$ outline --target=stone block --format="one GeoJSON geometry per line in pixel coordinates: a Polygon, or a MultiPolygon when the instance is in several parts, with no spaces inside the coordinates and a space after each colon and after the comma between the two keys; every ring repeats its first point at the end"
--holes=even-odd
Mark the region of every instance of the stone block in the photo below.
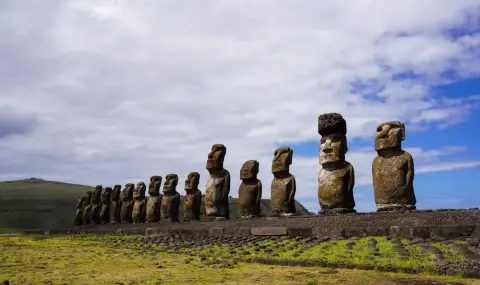
{"type": "Polygon", "coordinates": [[[312,228],[296,228],[290,227],[286,230],[288,231],[288,236],[293,237],[298,237],[296,236],[305,237],[312,237],[312,228]]]}
{"type": "Polygon", "coordinates": [[[246,237],[250,235],[251,233],[251,229],[248,227],[239,227],[237,233],[238,236],[242,237],[246,237]]]}
{"type": "Polygon", "coordinates": [[[219,238],[223,237],[224,232],[224,228],[209,228],[208,231],[208,236],[211,237],[215,237],[219,238]]]}
{"type": "Polygon", "coordinates": [[[254,227],[256,228],[251,228],[251,234],[255,236],[283,236],[287,235],[288,232],[286,227],[254,227]]]}
{"type": "Polygon", "coordinates": [[[434,238],[438,237],[450,239],[450,238],[454,238],[465,237],[470,236],[472,232],[474,229],[474,225],[441,225],[443,226],[438,226],[431,230],[431,237],[434,238]]]}
{"type": "Polygon", "coordinates": [[[381,227],[367,227],[364,229],[365,235],[366,236],[388,236],[389,234],[389,228],[381,227]]]}
{"type": "Polygon", "coordinates": [[[158,231],[157,230],[156,228],[146,228],[145,231],[145,235],[156,235],[158,231]]]}
{"type": "Polygon", "coordinates": [[[315,227],[313,228],[312,229],[312,235],[316,237],[342,237],[342,228],[333,228],[315,227]]]}
{"type": "Polygon", "coordinates": [[[479,238],[480,240],[480,224],[476,224],[478,225],[475,225],[473,230],[471,234],[471,237],[475,238],[479,238]]]}
{"type": "Polygon", "coordinates": [[[227,227],[229,228],[225,228],[223,235],[225,237],[230,237],[237,236],[238,234],[238,227],[227,227]]]}
{"type": "Polygon", "coordinates": [[[412,237],[417,238],[430,238],[430,227],[426,226],[414,226],[412,230],[412,237]]]}
{"type": "Polygon", "coordinates": [[[390,229],[389,235],[393,238],[398,238],[411,239],[412,237],[412,231],[409,227],[397,226],[391,226],[390,229]]]}
{"type": "Polygon", "coordinates": [[[350,238],[354,236],[360,237],[364,237],[366,234],[364,228],[358,227],[347,227],[349,228],[344,228],[342,231],[342,236],[346,238],[350,238]]]}

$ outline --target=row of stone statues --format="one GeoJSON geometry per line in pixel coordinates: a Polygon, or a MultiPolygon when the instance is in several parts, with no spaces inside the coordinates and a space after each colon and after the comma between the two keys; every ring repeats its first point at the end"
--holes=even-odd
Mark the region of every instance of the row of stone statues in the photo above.
{"type": "MultiPolygon", "coordinates": [[[[129,182],[121,192],[121,185],[103,188],[98,184],[93,192],[88,193],[77,202],[76,224],[103,223],[139,223],[164,221],[178,221],[180,205],[180,195],[176,190],[178,179],[177,174],[167,174],[163,188],[163,195],[159,191],[162,180],[162,176],[152,176],[148,187],[149,197],[145,196],[146,188],[145,182],[139,182],[136,186],[129,182]]],[[[378,125],[375,137],[375,149],[379,155],[372,162],[372,173],[377,211],[414,210],[416,202],[413,187],[414,170],[412,156],[401,148],[401,143],[405,138],[405,126],[400,122],[388,122],[378,125]]],[[[353,213],[355,206],[353,191],[355,180],[354,168],[345,158],[347,151],[347,127],[345,119],[338,113],[329,113],[318,116],[318,132],[321,136],[319,155],[319,161],[322,166],[318,178],[318,198],[322,213],[353,213]]],[[[226,219],[230,217],[229,201],[230,185],[230,173],[223,166],[227,148],[221,144],[214,144],[208,156],[206,167],[210,174],[207,182],[204,198],[206,216],[226,219]]],[[[295,204],[296,182],[289,170],[294,151],[286,146],[275,150],[272,166],[273,180],[271,184],[271,206],[274,216],[290,216],[296,213],[295,204]]],[[[238,194],[238,213],[241,219],[260,215],[260,202],[262,194],[262,183],[257,177],[260,165],[255,159],[244,162],[240,172],[241,183],[238,194]]],[[[202,194],[198,187],[200,176],[199,172],[192,172],[187,177],[184,188],[186,192],[183,205],[184,220],[199,220],[202,194]]]]}

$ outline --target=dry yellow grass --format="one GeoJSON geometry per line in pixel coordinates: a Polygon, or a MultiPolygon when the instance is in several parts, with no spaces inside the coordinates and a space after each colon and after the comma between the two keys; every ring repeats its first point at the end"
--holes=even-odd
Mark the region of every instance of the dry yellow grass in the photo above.
{"type": "Polygon", "coordinates": [[[145,252],[139,249],[114,248],[101,242],[90,239],[83,240],[67,237],[57,237],[45,239],[38,239],[32,236],[0,236],[0,281],[10,280],[11,284],[273,284],[277,285],[290,284],[339,284],[348,285],[377,284],[381,285],[394,284],[480,284],[480,280],[464,279],[452,277],[421,275],[412,275],[355,270],[339,269],[287,267],[252,264],[240,264],[233,268],[220,268],[204,264],[196,258],[189,261],[190,256],[175,254],[145,252]],[[432,283],[427,281],[437,281],[432,283]]]}

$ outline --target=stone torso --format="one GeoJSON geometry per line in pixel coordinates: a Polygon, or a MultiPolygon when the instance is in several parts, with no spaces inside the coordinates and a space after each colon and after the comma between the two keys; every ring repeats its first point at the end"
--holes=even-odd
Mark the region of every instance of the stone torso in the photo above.
{"type": "Polygon", "coordinates": [[[146,209],[146,216],[147,223],[151,223],[158,222],[160,219],[160,206],[161,196],[149,196],[147,200],[146,209]]]}
{"type": "Polygon", "coordinates": [[[318,195],[319,202],[322,210],[339,208],[352,209],[355,207],[353,196],[353,185],[354,181],[352,181],[353,173],[353,169],[352,165],[348,163],[346,167],[336,170],[328,170],[321,168],[318,179],[319,184],[318,195]]]}
{"type": "Polygon", "coordinates": [[[411,156],[407,151],[402,154],[390,157],[377,156],[372,163],[372,171],[375,199],[376,204],[415,204],[415,197],[413,193],[413,184],[409,181],[408,176],[410,170],[409,167],[409,161],[413,161],[411,156]]]}
{"type": "Polygon", "coordinates": [[[88,204],[84,206],[82,218],[82,223],[85,224],[90,224],[90,220],[91,206],[92,205],[88,204]]]}
{"type": "Polygon", "coordinates": [[[110,202],[104,202],[106,203],[102,203],[100,213],[100,219],[102,223],[109,223],[110,213],[110,209],[111,205],[110,202]]]}
{"type": "Polygon", "coordinates": [[[217,176],[211,175],[210,176],[207,183],[205,197],[206,215],[213,216],[228,216],[229,206],[228,201],[230,178],[229,172],[227,170],[223,170],[221,174],[217,176]]]}
{"type": "Polygon", "coordinates": [[[197,190],[192,193],[187,193],[184,197],[184,219],[188,220],[189,219],[199,219],[200,213],[201,202],[202,194],[200,190],[197,190]]]}
{"type": "Polygon", "coordinates": [[[293,175],[288,176],[290,177],[282,178],[274,178],[271,185],[271,201],[272,211],[275,213],[288,213],[295,212],[295,200],[290,198],[293,197],[295,193],[291,193],[296,191],[295,186],[295,179],[293,175]]]}
{"type": "Polygon", "coordinates": [[[117,223],[121,221],[120,216],[121,204],[120,200],[112,200],[110,206],[110,223],[117,223]]]}
{"type": "Polygon", "coordinates": [[[136,198],[138,199],[134,199],[134,202],[132,214],[133,223],[145,223],[146,219],[146,199],[144,198],[136,198]]]}
{"type": "Polygon", "coordinates": [[[166,195],[164,195],[161,200],[161,219],[164,220],[178,221],[178,216],[180,201],[180,196],[177,192],[172,194],[166,195]]]}
{"type": "Polygon", "coordinates": [[[121,222],[124,223],[131,223],[132,221],[132,214],[134,203],[134,201],[132,200],[123,199],[121,205],[121,222]]]}
{"type": "Polygon", "coordinates": [[[242,182],[239,188],[239,192],[238,203],[239,214],[252,214],[256,215],[260,214],[260,205],[258,197],[259,193],[261,190],[261,183],[258,179],[252,183],[246,183],[242,182]]]}

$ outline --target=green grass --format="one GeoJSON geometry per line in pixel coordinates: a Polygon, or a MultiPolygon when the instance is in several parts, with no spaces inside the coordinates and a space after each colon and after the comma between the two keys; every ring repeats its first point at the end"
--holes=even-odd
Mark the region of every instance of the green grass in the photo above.
{"type": "MultiPolygon", "coordinates": [[[[0,236],[0,280],[10,280],[11,284],[273,284],[278,285],[295,284],[356,284],[360,285],[367,284],[385,285],[402,284],[464,284],[469,285],[480,284],[480,280],[424,274],[418,275],[409,275],[398,273],[384,273],[373,270],[369,271],[312,267],[297,267],[275,266],[245,263],[240,260],[236,261],[240,254],[228,254],[232,247],[223,245],[206,246],[203,250],[198,250],[197,253],[210,255],[207,261],[201,261],[199,256],[192,254],[196,249],[173,251],[160,244],[154,245],[152,249],[146,249],[142,242],[137,241],[138,236],[112,236],[77,235],[73,236],[55,236],[47,238],[43,236],[0,236]],[[226,262],[232,266],[220,266],[226,262]]],[[[334,254],[343,254],[344,241],[332,245],[329,251],[315,251],[314,247],[304,252],[308,258],[334,258],[334,254]]],[[[269,246],[280,244],[288,246],[298,243],[292,240],[274,241],[268,240],[259,242],[258,246],[264,245],[269,246]]],[[[255,254],[252,245],[236,248],[238,252],[246,250],[255,254]]],[[[388,241],[379,239],[379,248],[387,249],[390,245],[388,241]]],[[[363,250],[363,240],[359,240],[354,250],[363,250]]],[[[292,249],[286,252],[278,258],[291,258],[292,249]]],[[[348,261],[360,261],[361,259],[352,258],[348,261]]],[[[176,241],[165,245],[181,244],[176,241]]],[[[260,256],[268,256],[263,253],[255,253],[260,256]]],[[[357,256],[369,253],[364,251],[357,256]]]]}
{"type": "MultiPolygon", "coordinates": [[[[19,229],[51,229],[68,228],[72,227],[75,215],[77,198],[84,195],[88,191],[94,191],[93,186],[71,184],[61,182],[38,180],[23,180],[19,181],[14,181],[0,182],[0,233],[7,233],[11,230],[18,232],[19,229]]],[[[262,199],[262,212],[269,217],[272,213],[270,207],[270,201],[267,199],[262,199]]],[[[237,211],[236,199],[232,198],[230,202],[231,217],[235,219],[237,211]]],[[[303,215],[308,214],[308,210],[297,202],[296,205],[298,214],[303,215]]],[[[177,191],[182,194],[185,192],[179,186],[177,191]]],[[[184,216],[181,208],[180,217],[184,216]]],[[[204,207],[202,206],[202,215],[204,215],[204,207]]],[[[113,187],[113,185],[103,185],[104,187],[109,186],[113,187]]],[[[236,193],[235,188],[230,191],[236,193]]]]}

